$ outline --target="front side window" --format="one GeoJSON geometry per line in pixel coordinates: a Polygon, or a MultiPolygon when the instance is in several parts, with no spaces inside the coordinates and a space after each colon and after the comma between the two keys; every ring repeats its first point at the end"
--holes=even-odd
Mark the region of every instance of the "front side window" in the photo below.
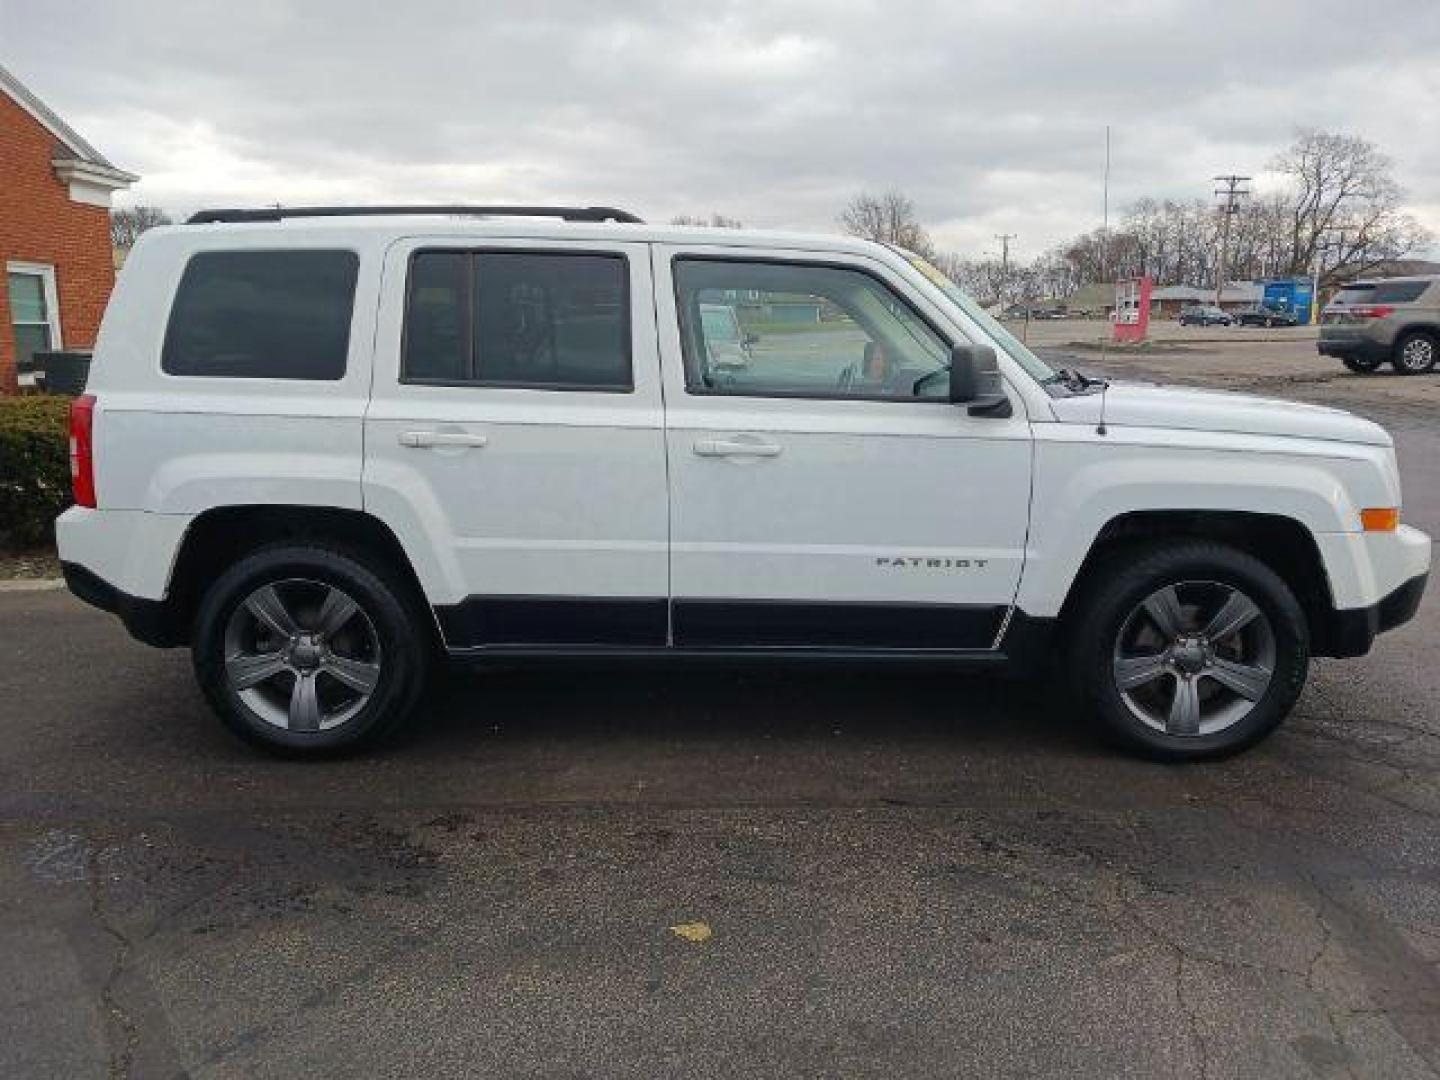
{"type": "Polygon", "coordinates": [[[192,256],[185,269],[172,307],[162,355],[162,370],[171,375],[247,378],[339,380],[345,372],[359,259],[355,252],[339,250],[208,251],[192,256]]]}
{"type": "Polygon", "coordinates": [[[632,390],[627,263],[622,256],[591,253],[422,251],[412,256],[407,297],[402,378],[408,382],[525,388],[624,391],[632,390]]]}
{"type": "Polygon", "coordinates": [[[60,348],[58,319],[53,268],[48,266],[11,264],[6,275],[11,324],[17,351],[17,367],[21,372],[33,370],[35,354],[60,348]]]}
{"type": "Polygon", "coordinates": [[[675,274],[688,386],[691,392],[734,395],[880,399],[946,398],[949,347],[895,292],[865,272],[838,266],[722,259],[676,259],[675,274]]]}

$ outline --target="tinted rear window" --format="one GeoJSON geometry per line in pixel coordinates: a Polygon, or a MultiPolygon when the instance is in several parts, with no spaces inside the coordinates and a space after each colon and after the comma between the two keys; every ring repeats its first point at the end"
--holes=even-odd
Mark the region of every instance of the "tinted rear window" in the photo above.
{"type": "Polygon", "coordinates": [[[355,252],[338,250],[292,250],[276,251],[208,252],[194,255],[186,266],[172,307],[162,355],[162,370],[173,375],[248,378],[336,380],[344,376],[359,259],[355,252]]]}
{"type": "Polygon", "coordinates": [[[623,255],[581,253],[421,251],[411,258],[402,377],[407,381],[546,389],[626,391],[632,389],[627,265],[623,255]]]}
{"type": "Polygon", "coordinates": [[[1396,281],[1392,282],[1367,283],[1344,286],[1334,301],[1344,305],[1361,304],[1406,303],[1418,300],[1429,286],[1430,282],[1420,281],[1396,281]]]}

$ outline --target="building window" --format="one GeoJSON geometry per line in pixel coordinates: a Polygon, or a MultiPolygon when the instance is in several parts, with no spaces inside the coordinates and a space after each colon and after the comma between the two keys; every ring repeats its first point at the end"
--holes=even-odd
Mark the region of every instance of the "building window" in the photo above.
{"type": "Polygon", "coordinates": [[[34,369],[34,354],[63,348],[54,267],[42,264],[12,262],[7,264],[7,284],[11,322],[16,345],[17,368],[23,373],[34,369]]]}

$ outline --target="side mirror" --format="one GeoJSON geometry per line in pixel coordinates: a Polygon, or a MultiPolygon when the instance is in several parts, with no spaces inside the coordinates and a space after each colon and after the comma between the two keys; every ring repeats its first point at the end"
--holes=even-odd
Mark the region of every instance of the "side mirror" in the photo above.
{"type": "Polygon", "coordinates": [[[951,353],[949,399],[952,403],[968,405],[968,415],[1004,418],[1012,416],[1012,407],[1004,391],[1004,384],[994,348],[988,345],[962,344],[953,347],[951,353]]]}

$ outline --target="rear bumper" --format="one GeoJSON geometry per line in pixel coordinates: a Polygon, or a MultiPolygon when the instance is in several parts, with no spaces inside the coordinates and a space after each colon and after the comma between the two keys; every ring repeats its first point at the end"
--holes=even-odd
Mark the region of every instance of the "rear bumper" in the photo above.
{"type": "Polygon", "coordinates": [[[166,602],[136,597],[121,591],[89,569],[74,562],[62,562],[62,572],[68,589],[77,597],[93,606],[118,616],[130,634],[143,643],[158,647],[170,647],[183,643],[183,635],[177,633],[166,602]]]}
{"type": "Polygon", "coordinates": [[[1389,346],[1368,338],[1355,337],[1339,339],[1320,339],[1317,343],[1317,351],[1322,355],[1344,358],[1354,358],[1375,362],[1384,362],[1390,358],[1391,350],[1389,346]]]}
{"type": "Polygon", "coordinates": [[[1427,572],[1410,579],[1389,593],[1376,603],[1367,607],[1333,611],[1328,630],[1328,640],[1319,644],[1318,654],[1336,657],[1353,657],[1363,655],[1369,651],[1375,637],[1410,620],[1418,610],[1428,579],[1427,572]]]}

